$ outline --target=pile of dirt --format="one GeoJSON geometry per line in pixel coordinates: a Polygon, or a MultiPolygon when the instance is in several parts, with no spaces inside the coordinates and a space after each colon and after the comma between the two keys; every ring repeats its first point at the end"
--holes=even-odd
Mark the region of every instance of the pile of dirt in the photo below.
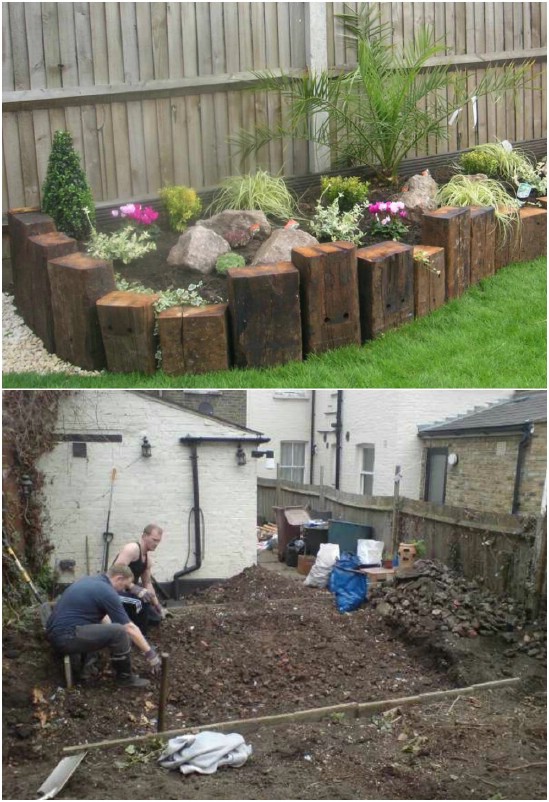
{"type": "MultiPolygon", "coordinates": [[[[91,799],[233,799],[316,799],[329,798],[426,799],[481,798],[493,795],[495,785],[503,798],[546,798],[543,777],[538,769],[544,747],[544,714],[540,682],[536,691],[498,690],[414,710],[404,707],[376,716],[347,721],[335,714],[318,723],[289,723],[249,734],[255,753],[242,769],[227,769],[209,777],[188,777],[158,767],[156,760],[163,746],[155,741],[143,747],[112,746],[91,750],[60,798],[91,799]],[[491,769],[486,762],[518,767],[515,773],[491,769]],[[522,766],[535,764],[535,770],[523,773],[522,766]]],[[[477,659],[479,642],[491,643],[490,638],[462,639],[450,632],[431,632],[432,641],[418,642],[393,628],[371,603],[350,614],[339,614],[329,591],[312,588],[261,567],[250,568],[225,583],[193,594],[149,638],[161,652],[169,654],[166,726],[169,730],[345,703],[394,698],[455,687],[448,658],[442,658],[438,638],[468,644],[473,651],[460,679],[479,681],[471,666],[477,659]]],[[[3,632],[3,799],[30,799],[61,758],[65,746],[151,734],[156,732],[159,684],[155,679],[148,689],[117,689],[106,658],[98,678],[69,689],[63,688],[61,666],[47,646],[37,620],[33,628],[9,628],[3,632]]],[[[517,661],[496,652],[482,658],[488,679],[520,674],[517,661]]],[[[136,671],[146,672],[144,658],[134,655],[136,671]]],[[[542,668],[537,660],[522,654],[521,659],[542,668]]]]}
{"type": "Polygon", "coordinates": [[[530,621],[524,607],[511,598],[498,599],[476,581],[467,579],[451,570],[438,560],[416,560],[413,568],[398,575],[395,584],[372,588],[370,600],[389,623],[404,627],[410,634],[420,634],[427,631],[450,632],[460,637],[475,638],[479,636],[499,635],[509,646],[504,653],[508,656],[524,653],[546,665],[547,655],[547,637],[546,618],[530,621]]]}

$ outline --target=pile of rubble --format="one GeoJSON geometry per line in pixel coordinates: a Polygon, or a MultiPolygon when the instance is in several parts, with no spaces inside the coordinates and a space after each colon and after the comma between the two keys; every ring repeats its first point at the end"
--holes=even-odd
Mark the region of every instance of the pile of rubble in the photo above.
{"type": "Polygon", "coordinates": [[[413,633],[422,633],[437,630],[463,637],[470,637],[499,635],[510,644],[505,654],[510,655],[520,651],[540,660],[546,660],[547,637],[546,622],[542,620],[529,621],[525,610],[516,600],[497,598],[475,581],[468,580],[456,574],[440,561],[417,560],[412,570],[396,576],[393,584],[373,586],[369,589],[369,602],[392,624],[404,628],[413,633]]]}

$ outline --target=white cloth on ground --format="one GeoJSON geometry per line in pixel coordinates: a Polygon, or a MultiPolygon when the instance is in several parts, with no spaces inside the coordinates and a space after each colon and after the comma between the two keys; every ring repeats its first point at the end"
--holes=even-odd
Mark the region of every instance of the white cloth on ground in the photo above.
{"type": "Polygon", "coordinates": [[[204,731],[197,734],[181,735],[169,740],[167,746],[158,761],[162,767],[170,769],[178,769],[184,774],[195,772],[206,774],[215,773],[221,766],[241,767],[252,753],[252,746],[245,743],[244,738],[236,733],[225,734],[212,731],[204,731]]]}

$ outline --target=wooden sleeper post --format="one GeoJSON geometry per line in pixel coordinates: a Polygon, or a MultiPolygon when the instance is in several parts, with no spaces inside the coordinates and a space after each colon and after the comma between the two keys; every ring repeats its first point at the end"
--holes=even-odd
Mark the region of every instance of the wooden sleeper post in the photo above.
{"type": "Polygon", "coordinates": [[[440,247],[444,247],[446,256],[446,299],[450,300],[461,296],[469,286],[470,280],[470,246],[471,234],[470,211],[469,207],[446,207],[423,214],[422,243],[440,247]]]}
{"type": "Polygon", "coordinates": [[[444,304],[445,300],[445,253],[444,248],[435,246],[422,245],[413,247],[414,281],[414,313],[416,317],[424,316],[444,304]]]}
{"type": "Polygon", "coordinates": [[[14,301],[25,322],[32,328],[34,321],[34,300],[32,290],[32,281],[29,270],[28,251],[28,239],[34,236],[54,232],[56,228],[53,220],[50,216],[34,211],[13,210],[8,210],[8,226],[10,237],[10,252],[14,289],[14,301]]]}
{"type": "Polygon", "coordinates": [[[470,283],[474,284],[495,274],[496,226],[495,217],[495,209],[491,207],[470,207],[471,217],[470,283]]]}
{"type": "Polygon", "coordinates": [[[362,341],[372,339],[388,329],[395,328],[413,319],[414,314],[413,265],[413,250],[411,246],[393,241],[389,241],[363,248],[357,251],[359,298],[362,341]]]}
{"type": "Polygon", "coordinates": [[[28,238],[27,247],[27,268],[33,300],[33,312],[32,329],[42,341],[48,352],[55,353],[54,323],[51,300],[51,291],[47,264],[50,260],[76,252],[78,247],[75,239],[71,238],[60,232],[54,231],[28,238]]]}
{"type": "Polygon", "coordinates": [[[154,374],[156,370],[156,340],[154,334],[155,315],[154,304],[159,296],[143,293],[120,291],[114,291],[97,300],[97,309],[106,356],[108,369],[113,372],[138,372],[148,375],[154,374]]]}
{"type": "Polygon", "coordinates": [[[358,285],[356,247],[351,242],[333,242],[320,245],[292,249],[292,261],[300,274],[300,290],[304,353],[321,353],[341,346],[360,343],[360,322],[358,298],[358,285]]]}
{"type": "Polygon", "coordinates": [[[106,366],[105,354],[96,305],[99,298],[115,289],[115,282],[112,262],[93,258],[82,252],[77,252],[48,261],[48,265],[55,341],[57,355],[73,364],[89,370],[100,370],[106,366]]]}
{"type": "Polygon", "coordinates": [[[540,256],[545,256],[547,251],[547,210],[531,206],[525,206],[519,210],[520,226],[520,233],[519,248],[516,261],[530,261],[540,256]]]}
{"type": "Polygon", "coordinates": [[[299,287],[299,272],[289,261],[270,265],[260,265],[252,267],[233,268],[228,271],[228,285],[229,307],[235,363],[239,367],[266,367],[302,359],[302,341],[299,287]]]}
{"type": "Polygon", "coordinates": [[[162,369],[168,375],[180,375],[184,373],[201,373],[226,370],[230,367],[228,335],[228,304],[213,304],[199,307],[187,306],[172,307],[160,313],[158,320],[159,335],[162,352],[162,369]]]}

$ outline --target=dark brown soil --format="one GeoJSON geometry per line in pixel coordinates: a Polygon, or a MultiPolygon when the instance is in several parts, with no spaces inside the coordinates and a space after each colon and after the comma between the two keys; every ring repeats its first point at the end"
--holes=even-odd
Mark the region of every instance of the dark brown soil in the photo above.
{"type": "MultiPolygon", "coordinates": [[[[421,706],[397,706],[392,712],[349,720],[333,714],[319,723],[290,723],[261,728],[244,736],[254,749],[252,756],[241,769],[223,769],[211,776],[184,776],[157,766],[158,744],[129,753],[122,746],[91,750],[58,798],[74,799],[545,799],[545,668],[527,656],[505,657],[496,638],[459,639],[433,632],[411,641],[402,630],[391,629],[371,604],[344,616],[337,611],[330,592],[312,588],[257,566],[220,585],[193,595],[150,637],[159,649],[169,653],[169,685],[166,721],[167,729],[287,712],[348,702],[392,698],[520,675],[524,682],[511,688],[480,692],[421,706]]],[[[30,799],[64,755],[63,746],[155,732],[159,687],[156,679],[149,690],[117,690],[106,661],[99,678],[68,691],[62,687],[61,668],[52,655],[37,624],[25,632],[4,626],[3,673],[3,799],[30,799]]],[[[143,659],[135,656],[135,669],[145,674],[143,659]]]]}
{"type": "MultiPolygon", "coordinates": [[[[204,276],[198,272],[186,268],[170,266],[166,261],[171,249],[177,242],[180,234],[162,229],[156,239],[157,249],[129,265],[115,262],[114,267],[116,272],[129,281],[137,282],[153,290],[160,291],[172,288],[187,288],[191,284],[201,283],[199,294],[210,303],[227,302],[227,278],[214,273],[208,276],[204,276]]],[[[299,201],[300,217],[307,218],[314,214],[316,200],[319,194],[319,190],[309,190],[299,201]]],[[[243,256],[247,265],[251,262],[261,242],[253,239],[245,247],[233,249],[243,256]]],[[[408,233],[403,237],[402,242],[413,245],[418,244],[421,240],[420,227],[408,221],[408,233]]],[[[391,199],[391,193],[385,188],[372,185],[369,196],[371,202],[391,199]]],[[[368,234],[364,225],[364,237],[360,247],[368,246],[380,241],[380,237],[374,237],[368,234]]]]}

